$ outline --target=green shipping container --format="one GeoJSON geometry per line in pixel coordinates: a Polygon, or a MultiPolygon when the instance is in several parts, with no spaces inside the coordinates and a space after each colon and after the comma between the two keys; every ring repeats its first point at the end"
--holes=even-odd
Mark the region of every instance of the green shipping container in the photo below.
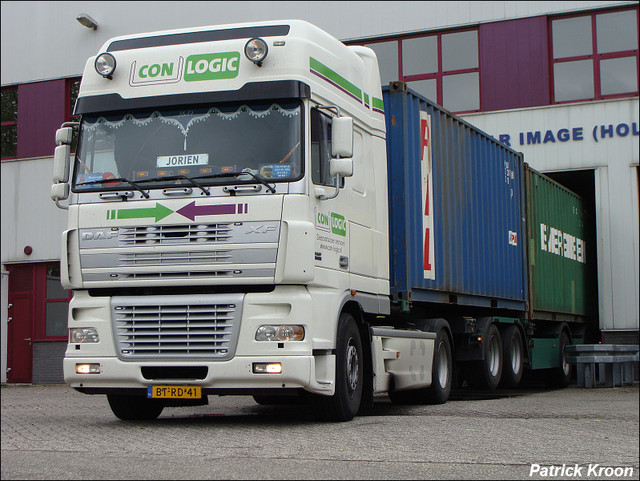
{"type": "Polygon", "coordinates": [[[595,241],[592,237],[593,228],[592,219],[585,210],[582,198],[551,179],[526,165],[527,227],[528,238],[529,312],[530,319],[584,320],[597,317],[597,301],[595,241]]]}

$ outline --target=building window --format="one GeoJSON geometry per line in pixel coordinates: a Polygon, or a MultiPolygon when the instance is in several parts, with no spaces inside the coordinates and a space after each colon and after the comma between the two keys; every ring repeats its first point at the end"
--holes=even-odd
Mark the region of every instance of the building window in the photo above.
{"type": "Polygon", "coordinates": [[[452,112],[467,112],[480,110],[480,79],[477,29],[460,31],[444,32],[424,36],[414,36],[391,41],[364,43],[376,52],[380,68],[382,85],[391,81],[400,80],[407,82],[409,87],[452,112]]]}
{"type": "MultiPolygon", "coordinates": [[[[80,115],[73,115],[75,104],[78,97],[79,89],[81,78],[75,78],[66,80],[66,95],[67,97],[65,117],[65,122],[80,122],[80,115]]],[[[78,129],[74,129],[74,134],[72,138],[71,151],[75,153],[77,146],[78,134],[78,129]]]]}
{"type": "Polygon", "coordinates": [[[62,338],[67,336],[67,327],[68,305],[70,297],[70,292],[62,287],[60,280],[60,266],[58,262],[54,264],[47,264],[43,266],[44,282],[44,289],[45,295],[43,300],[44,304],[44,325],[40,329],[40,337],[44,333],[44,338],[62,338]]]}
{"type": "Polygon", "coordinates": [[[366,46],[372,49],[376,54],[378,61],[382,85],[386,85],[390,82],[399,80],[398,49],[398,41],[391,41],[389,42],[379,42],[366,44],[366,46]]]}
{"type": "Polygon", "coordinates": [[[18,97],[18,90],[16,86],[9,88],[2,88],[1,93],[1,158],[15,158],[17,155],[17,131],[18,109],[17,101],[18,97]]]}
{"type": "Polygon", "coordinates": [[[595,100],[638,95],[638,8],[604,12],[597,12],[592,14],[551,19],[551,40],[553,81],[552,85],[554,102],[558,103],[585,100],[595,100]]]}

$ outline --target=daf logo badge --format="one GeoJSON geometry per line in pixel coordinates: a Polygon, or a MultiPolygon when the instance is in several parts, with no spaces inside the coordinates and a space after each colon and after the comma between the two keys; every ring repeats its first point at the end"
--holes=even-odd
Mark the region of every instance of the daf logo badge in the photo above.
{"type": "Polygon", "coordinates": [[[81,239],[87,241],[93,240],[97,240],[110,239],[118,236],[118,230],[99,230],[92,232],[91,231],[87,232],[83,232],[81,235],[81,239]]]}

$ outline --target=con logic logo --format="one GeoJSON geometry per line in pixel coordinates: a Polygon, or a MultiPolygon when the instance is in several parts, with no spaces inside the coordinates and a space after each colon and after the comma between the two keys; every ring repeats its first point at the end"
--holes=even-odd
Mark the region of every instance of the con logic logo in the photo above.
{"type": "Polygon", "coordinates": [[[193,55],[187,57],[184,78],[187,82],[195,81],[225,79],[229,79],[237,77],[239,69],[239,64],[240,56],[239,52],[226,52],[224,53],[193,55]]]}
{"type": "Polygon", "coordinates": [[[184,81],[189,82],[207,80],[230,79],[237,77],[239,70],[240,52],[224,52],[219,53],[192,55],[185,60],[182,56],[168,61],[159,61],[154,63],[135,61],[131,64],[129,82],[131,87],[176,83],[182,80],[184,74],[184,81]]]}
{"type": "Polygon", "coordinates": [[[346,221],[344,216],[338,214],[333,212],[329,214],[320,212],[318,212],[316,216],[316,228],[323,231],[328,232],[345,237],[346,235],[346,221]]]}
{"type": "Polygon", "coordinates": [[[166,84],[179,82],[181,80],[184,62],[184,57],[179,57],[171,61],[152,63],[142,63],[135,60],[131,65],[129,81],[131,87],[145,86],[155,84],[166,84]]]}

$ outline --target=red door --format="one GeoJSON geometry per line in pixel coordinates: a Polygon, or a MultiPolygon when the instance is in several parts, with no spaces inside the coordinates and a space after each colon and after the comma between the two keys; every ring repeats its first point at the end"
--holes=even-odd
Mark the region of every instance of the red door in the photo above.
{"type": "Polygon", "coordinates": [[[9,310],[8,337],[7,382],[12,383],[32,383],[32,350],[33,328],[33,300],[32,295],[26,294],[15,294],[10,301],[11,307],[9,310]]]}
{"type": "Polygon", "coordinates": [[[34,328],[34,265],[25,264],[9,266],[9,303],[10,307],[8,313],[9,320],[8,324],[7,353],[7,383],[32,383],[33,348],[32,343],[34,328]]]}

